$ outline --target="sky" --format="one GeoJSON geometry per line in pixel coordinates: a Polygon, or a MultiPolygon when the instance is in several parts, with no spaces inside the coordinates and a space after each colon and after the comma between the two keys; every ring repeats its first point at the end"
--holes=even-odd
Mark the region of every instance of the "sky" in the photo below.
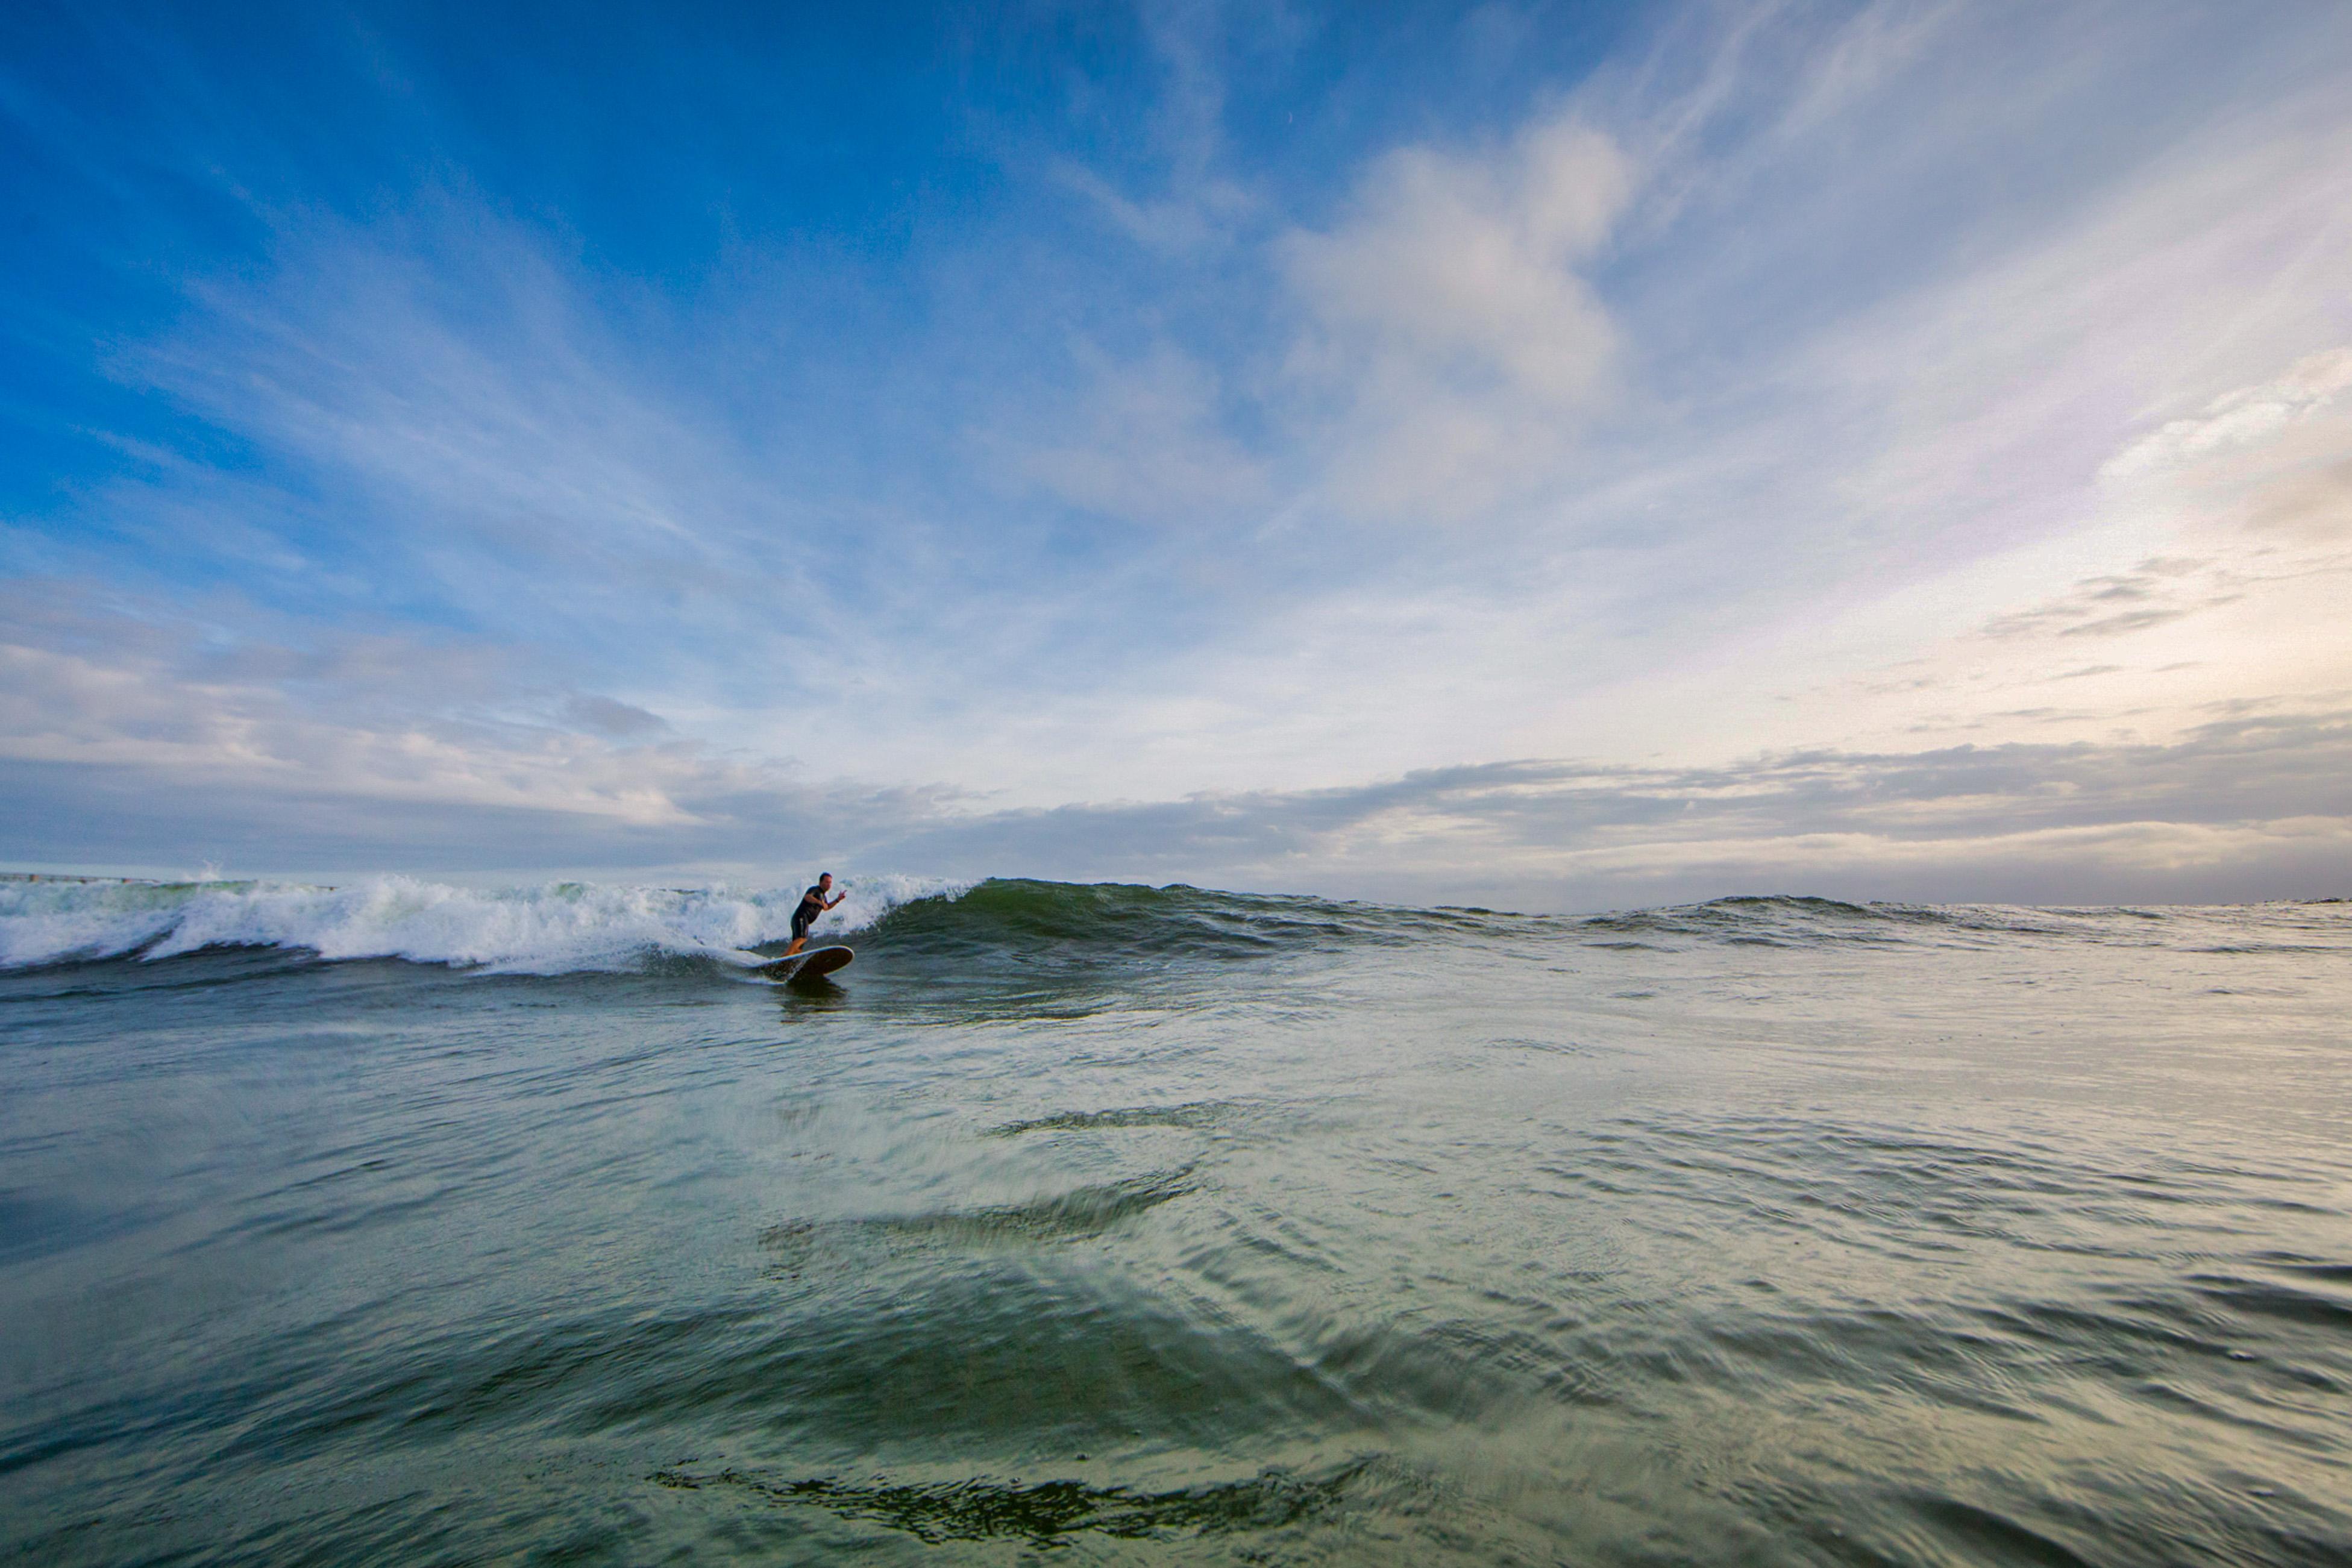
{"type": "Polygon", "coordinates": [[[2352,6],[2118,2],[870,6],[16,4],[0,14],[0,852],[18,868],[781,880],[835,871],[1137,880],[1532,909],[1600,909],[1746,893],[2075,904],[2352,895],[2352,6]]]}

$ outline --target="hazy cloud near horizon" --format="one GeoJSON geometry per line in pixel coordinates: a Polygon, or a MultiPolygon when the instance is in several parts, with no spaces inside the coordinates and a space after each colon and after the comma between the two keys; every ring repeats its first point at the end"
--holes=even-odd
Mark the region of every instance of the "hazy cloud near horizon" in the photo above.
{"type": "Polygon", "coordinates": [[[2352,892],[2352,12],[2291,3],[2251,19],[2191,5],[1690,5],[1287,11],[1158,6],[992,31],[638,13],[559,55],[522,19],[32,8],[0,38],[0,177],[16,211],[0,418],[0,857],[19,864],[779,876],[808,867],[1170,880],[1574,909],[1751,891],[2078,902],[2352,892]]]}

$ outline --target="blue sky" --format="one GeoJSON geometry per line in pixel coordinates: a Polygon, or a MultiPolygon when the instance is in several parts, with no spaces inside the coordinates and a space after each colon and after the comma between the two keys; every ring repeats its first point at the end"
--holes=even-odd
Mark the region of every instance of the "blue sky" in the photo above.
{"type": "Polygon", "coordinates": [[[812,861],[919,873],[1109,877],[1568,908],[1757,890],[2068,901],[2341,893],[2352,868],[2352,12],[2324,3],[2247,8],[2158,4],[881,8],[14,5],[0,28],[0,855],[21,866],[792,877],[812,861]]]}

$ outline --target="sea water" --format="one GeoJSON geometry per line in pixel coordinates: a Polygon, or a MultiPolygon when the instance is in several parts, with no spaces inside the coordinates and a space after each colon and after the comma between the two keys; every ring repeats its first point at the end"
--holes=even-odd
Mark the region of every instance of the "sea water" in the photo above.
{"type": "Polygon", "coordinates": [[[0,1552],[46,1563],[2352,1563],[2352,907],[2029,910],[1741,900],[1605,917],[1538,917],[1118,887],[859,882],[824,929],[859,950],[834,986],[778,990],[745,972],[780,944],[796,892],[562,886],[488,894],[391,879],[343,888],[0,883],[0,1552]]]}

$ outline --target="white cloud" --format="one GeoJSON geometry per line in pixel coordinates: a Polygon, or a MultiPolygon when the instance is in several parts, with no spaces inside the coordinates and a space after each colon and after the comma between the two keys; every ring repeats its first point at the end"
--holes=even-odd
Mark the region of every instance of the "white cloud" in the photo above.
{"type": "Polygon", "coordinates": [[[1632,178],[1623,155],[1607,136],[1570,120],[1533,125],[1498,159],[1483,159],[1412,146],[1386,154],[1363,176],[1349,219],[1330,233],[1295,232],[1282,245],[1290,280],[1344,358],[1405,361],[1431,378],[1492,381],[1549,402],[1572,405],[1591,396],[1614,353],[1614,333],[1603,310],[1574,268],[1598,247],[1629,196],[1632,178]]]}
{"type": "Polygon", "coordinates": [[[1601,395],[1618,355],[1619,332],[1580,268],[1600,248],[1632,195],[1631,163],[1611,137],[1570,117],[1533,122],[1508,145],[1482,155],[1413,145],[1388,153],[1365,170],[1341,221],[1328,231],[1292,230],[1276,242],[1284,276],[1313,325],[1293,351],[1292,370],[1338,407],[1342,431],[1332,465],[1334,492],[1348,510],[1379,516],[1465,515],[1503,499],[1556,457],[1569,426],[1601,395]]]}
{"type": "Polygon", "coordinates": [[[2273,381],[2232,390],[2213,399],[2195,416],[2169,421],[2120,452],[2099,470],[2103,480],[2130,479],[2245,448],[2273,444],[2294,425],[2330,408],[2341,394],[2352,387],[2352,347],[2339,347],[2304,357],[2273,381]]]}

